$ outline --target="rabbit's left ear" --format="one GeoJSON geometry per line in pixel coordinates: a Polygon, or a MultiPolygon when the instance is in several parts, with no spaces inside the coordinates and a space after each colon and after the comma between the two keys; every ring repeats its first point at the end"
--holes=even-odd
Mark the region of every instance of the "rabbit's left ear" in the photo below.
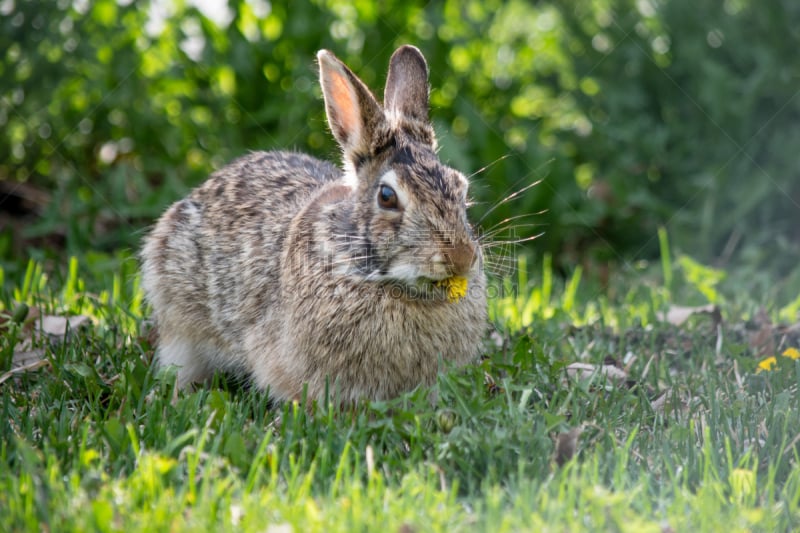
{"type": "Polygon", "coordinates": [[[370,146],[386,121],[380,105],[362,81],[328,50],[320,50],[317,55],[320,71],[320,79],[329,124],[334,136],[342,148],[346,158],[352,161],[362,158],[370,153],[370,146]]]}
{"type": "Polygon", "coordinates": [[[390,59],[389,70],[384,93],[384,106],[388,113],[428,123],[429,101],[428,70],[427,64],[421,52],[415,46],[405,45],[396,50],[390,59]]]}

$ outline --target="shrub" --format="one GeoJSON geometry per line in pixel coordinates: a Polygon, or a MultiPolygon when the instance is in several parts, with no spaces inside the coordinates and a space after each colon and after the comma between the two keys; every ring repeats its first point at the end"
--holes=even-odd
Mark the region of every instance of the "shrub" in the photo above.
{"type": "Polygon", "coordinates": [[[516,220],[518,238],[546,231],[535,247],[552,252],[559,261],[648,257],[657,254],[656,227],[667,224],[677,245],[705,260],[749,243],[780,242],[783,261],[797,262],[799,186],[795,157],[800,151],[798,80],[800,70],[795,49],[800,7],[789,0],[764,4],[745,0],[717,2],[607,0],[602,2],[446,1],[429,5],[395,1],[375,3],[338,0],[298,0],[291,3],[230,0],[228,10],[213,21],[194,7],[173,7],[160,15],[155,5],[104,0],[90,2],[2,2],[0,24],[0,170],[6,194],[23,181],[49,192],[26,236],[61,234],[69,249],[136,247],[142,231],[166,206],[229,159],[252,149],[295,148],[335,159],[337,151],[326,129],[313,60],[317,48],[334,49],[373,89],[381,86],[389,55],[399,43],[416,43],[430,63],[433,111],[444,158],[469,174],[489,165],[474,177],[477,219],[502,198],[541,177],[544,183],[489,212],[482,225],[489,229],[507,217],[547,210],[544,214],[516,220]]]}

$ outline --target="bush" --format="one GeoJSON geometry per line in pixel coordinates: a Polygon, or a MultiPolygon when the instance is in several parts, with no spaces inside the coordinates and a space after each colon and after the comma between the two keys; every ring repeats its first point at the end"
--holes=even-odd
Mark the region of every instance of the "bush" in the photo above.
{"type": "Polygon", "coordinates": [[[476,215],[488,229],[508,217],[547,210],[544,214],[516,220],[518,238],[545,231],[536,249],[551,251],[561,261],[649,258],[658,252],[654,229],[666,223],[678,245],[705,260],[750,244],[778,241],[785,253],[766,258],[797,263],[800,192],[795,155],[800,152],[798,80],[800,69],[794,45],[800,25],[800,5],[787,0],[764,4],[746,0],[716,2],[607,0],[603,2],[445,1],[440,3],[316,1],[271,2],[230,0],[228,11],[212,21],[194,7],[176,7],[160,16],[150,3],[80,2],[2,2],[0,25],[0,175],[7,194],[23,181],[48,192],[25,236],[62,235],[69,251],[136,247],[143,229],[171,202],[231,158],[253,149],[296,148],[324,157],[339,157],[326,128],[313,58],[317,48],[331,48],[373,88],[381,87],[388,58],[397,44],[418,44],[430,62],[433,112],[444,159],[469,174],[489,165],[475,176],[476,215]],[[499,200],[541,177],[544,183],[493,209],[499,200]]]}

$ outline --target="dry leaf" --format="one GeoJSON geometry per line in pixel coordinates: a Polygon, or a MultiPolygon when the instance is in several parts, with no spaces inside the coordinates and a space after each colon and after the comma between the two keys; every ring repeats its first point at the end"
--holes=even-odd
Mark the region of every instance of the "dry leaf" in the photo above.
{"type": "Polygon", "coordinates": [[[651,406],[654,411],[658,413],[664,413],[667,401],[670,391],[666,390],[660,395],[658,397],[651,401],[651,406]]]}
{"type": "Polygon", "coordinates": [[[716,324],[721,323],[721,316],[719,307],[713,304],[701,306],[684,306],[672,305],[666,313],[661,312],[656,314],[659,320],[678,326],[684,323],[691,317],[696,315],[705,314],[710,315],[716,324]]]}
{"type": "Polygon", "coordinates": [[[89,321],[89,317],[81,315],[71,316],[67,317],[61,316],[46,315],[41,317],[39,327],[41,332],[56,337],[62,337],[66,336],[68,330],[73,331],[89,321]]]}
{"type": "Polygon", "coordinates": [[[41,348],[36,349],[14,351],[11,368],[13,369],[29,365],[36,362],[44,359],[45,350],[41,348]]]}
{"type": "Polygon", "coordinates": [[[567,462],[574,457],[577,451],[577,447],[578,439],[583,431],[582,427],[575,427],[566,432],[559,433],[556,438],[555,456],[555,460],[558,466],[562,466],[567,462]]]}
{"type": "Polygon", "coordinates": [[[596,375],[601,375],[614,382],[624,382],[628,377],[625,371],[612,365],[597,365],[585,363],[572,363],[566,367],[567,373],[570,377],[577,377],[581,379],[589,379],[596,375]]]}
{"type": "Polygon", "coordinates": [[[26,338],[15,344],[10,370],[0,375],[0,385],[15,375],[33,371],[50,364],[45,358],[45,348],[34,348],[31,338],[26,338]]]}
{"type": "Polygon", "coordinates": [[[51,364],[48,360],[44,358],[44,349],[36,349],[34,350],[15,351],[12,361],[12,368],[8,371],[0,375],[0,385],[15,375],[33,371],[51,364]]]}
{"type": "Polygon", "coordinates": [[[669,388],[662,392],[650,402],[652,409],[657,413],[662,415],[677,414],[685,414],[689,408],[689,398],[684,392],[669,388]]]}
{"type": "Polygon", "coordinates": [[[776,350],[774,335],[775,329],[765,309],[761,308],[755,316],[752,321],[751,331],[749,332],[748,339],[749,344],[757,356],[761,357],[768,356],[773,356],[776,350]]]}

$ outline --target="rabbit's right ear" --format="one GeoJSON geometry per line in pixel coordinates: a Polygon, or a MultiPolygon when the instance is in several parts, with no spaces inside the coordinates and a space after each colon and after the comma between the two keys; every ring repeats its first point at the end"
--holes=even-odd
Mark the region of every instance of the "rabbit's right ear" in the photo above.
{"type": "Polygon", "coordinates": [[[320,80],[325,103],[328,122],[334,136],[342,148],[347,159],[355,161],[369,154],[371,141],[375,136],[376,132],[385,121],[382,108],[366,86],[343,63],[327,50],[320,50],[317,55],[320,71],[320,80]]]}
{"type": "Polygon", "coordinates": [[[384,95],[384,104],[387,110],[405,117],[414,119],[427,123],[429,106],[428,67],[423,55],[416,46],[404,45],[396,50],[391,57],[384,95]]]}

